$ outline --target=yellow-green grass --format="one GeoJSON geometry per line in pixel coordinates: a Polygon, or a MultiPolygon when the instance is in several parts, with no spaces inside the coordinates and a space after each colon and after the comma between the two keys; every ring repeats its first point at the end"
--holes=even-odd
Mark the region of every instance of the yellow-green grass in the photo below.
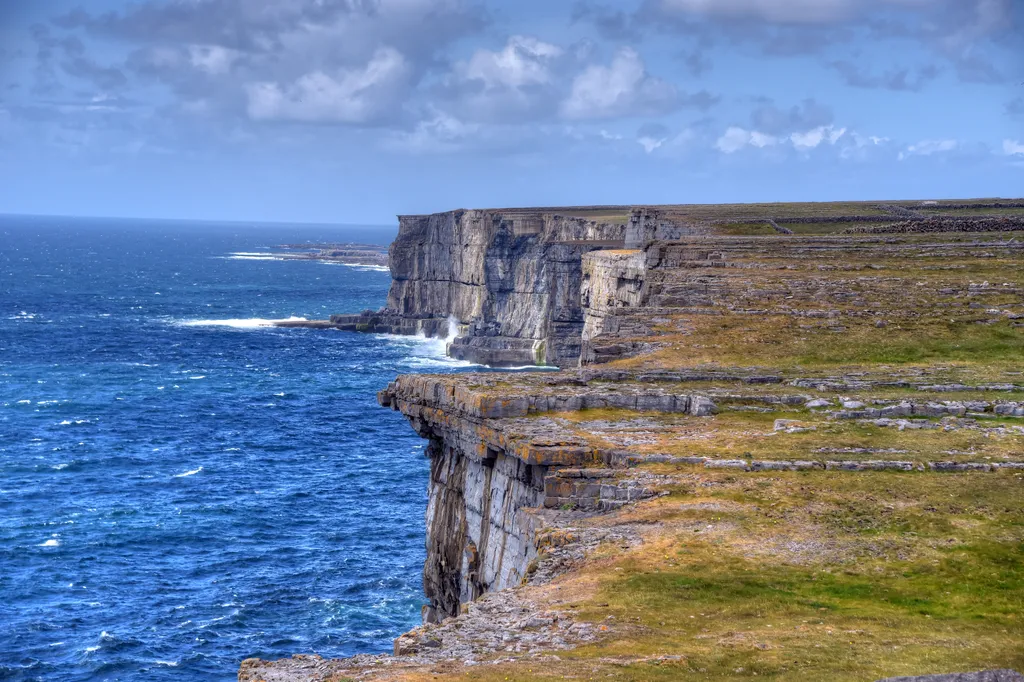
{"type": "Polygon", "coordinates": [[[721,315],[717,316],[677,316],[671,324],[663,327],[656,341],[662,346],[652,353],[617,362],[619,366],[671,369],[690,367],[762,367],[790,373],[796,368],[838,370],[876,365],[929,367],[940,363],[962,373],[968,369],[979,382],[994,377],[1005,377],[1007,371],[1019,371],[1024,359],[1024,329],[1003,318],[993,324],[981,324],[962,317],[927,317],[899,320],[879,329],[871,319],[848,319],[814,320],[784,315],[747,316],[721,315]]]}
{"type": "Polygon", "coordinates": [[[615,521],[646,529],[642,546],[626,551],[613,544],[602,547],[584,568],[562,577],[544,593],[550,605],[605,629],[600,642],[546,658],[463,668],[457,665],[408,675],[404,679],[547,680],[805,680],[863,682],[889,676],[1000,668],[1024,669],[1024,512],[1021,508],[1022,474],[926,476],[816,472],[811,474],[695,474],[669,495],[621,514],[615,521]]]}
{"type": "MultiPolygon", "coordinates": [[[[1005,434],[994,431],[996,427],[1024,427],[1024,418],[999,418],[980,420],[978,428],[903,430],[850,420],[829,420],[808,410],[791,408],[768,413],[735,411],[724,411],[712,417],[700,417],[608,409],[549,415],[574,435],[603,450],[622,449],[623,441],[630,440],[629,450],[638,455],[667,455],[679,457],[705,457],[714,459],[797,460],[823,461],[832,460],[899,460],[922,464],[934,461],[981,462],[1024,461],[1024,434],[1008,429],[1005,434]],[[781,418],[794,420],[814,430],[795,433],[774,430],[774,421],[781,418]]],[[[654,465],[659,474],[693,470],[693,465],[654,465]]]]}

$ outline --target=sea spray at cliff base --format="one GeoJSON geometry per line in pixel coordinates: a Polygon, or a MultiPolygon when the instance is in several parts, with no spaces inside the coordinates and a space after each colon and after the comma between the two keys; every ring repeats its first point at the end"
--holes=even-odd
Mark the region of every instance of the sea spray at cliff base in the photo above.
{"type": "Polygon", "coordinates": [[[140,223],[2,218],[0,222],[0,530],[0,594],[0,678],[23,680],[233,680],[239,661],[250,656],[277,658],[301,651],[333,656],[390,650],[392,639],[420,622],[428,464],[420,441],[399,415],[379,408],[374,395],[400,372],[451,371],[469,365],[444,356],[445,340],[274,328],[273,320],[319,318],[383,306],[390,280],[388,272],[356,267],[322,267],[314,260],[230,259],[230,254],[257,253],[271,244],[340,241],[387,243],[394,230],[268,227],[228,224],[140,223]]]}

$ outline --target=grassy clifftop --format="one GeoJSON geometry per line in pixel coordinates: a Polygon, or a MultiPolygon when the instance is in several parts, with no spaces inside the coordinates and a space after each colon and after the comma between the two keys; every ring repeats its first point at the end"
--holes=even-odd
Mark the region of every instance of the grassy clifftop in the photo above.
{"type": "MultiPolygon", "coordinates": [[[[842,217],[883,225],[976,213],[1012,219],[1024,209],[1004,200],[929,203],[659,207],[667,214],[706,222],[710,231],[629,251],[594,252],[584,258],[586,314],[583,368],[555,374],[487,374],[402,378],[385,392],[385,402],[405,413],[419,430],[456,434],[455,446],[482,458],[501,450],[543,470],[543,508],[535,510],[538,556],[521,587],[463,606],[464,616],[403,635],[393,657],[244,665],[241,680],[441,679],[508,680],[829,680],[862,682],[900,675],[1024,667],[1024,237],[1016,228],[989,232],[837,234],[850,226],[842,217]],[[793,232],[763,231],[766,218],[793,232]]],[[[598,206],[582,213],[607,216],[616,211],[598,206]]]]}

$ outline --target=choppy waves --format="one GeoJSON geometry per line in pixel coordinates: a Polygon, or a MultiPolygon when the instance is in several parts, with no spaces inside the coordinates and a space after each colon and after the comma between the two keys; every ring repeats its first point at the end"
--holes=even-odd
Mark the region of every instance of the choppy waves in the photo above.
{"type": "Polygon", "coordinates": [[[291,317],[278,319],[254,318],[214,319],[203,319],[183,320],[175,321],[174,324],[187,327],[224,326],[239,329],[273,328],[275,324],[280,322],[303,321],[308,319],[304,317],[292,316],[291,317]]]}
{"type": "Polygon", "coordinates": [[[114,678],[126,682],[217,681],[234,678],[239,660],[255,655],[276,659],[307,650],[333,657],[390,650],[393,638],[419,623],[422,604],[423,518],[429,470],[421,441],[399,415],[379,408],[374,394],[398,373],[458,371],[469,364],[445,357],[445,340],[272,329],[275,322],[379,307],[387,297],[388,278],[363,266],[324,268],[311,259],[265,266],[265,244],[329,241],[323,234],[243,235],[237,226],[203,229],[201,238],[151,229],[106,233],[99,226],[76,232],[25,230],[0,251],[0,276],[23,284],[18,305],[0,316],[0,429],[0,491],[5,511],[4,600],[15,606],[0,617],[0,678],[39,682],[114,678]]]}

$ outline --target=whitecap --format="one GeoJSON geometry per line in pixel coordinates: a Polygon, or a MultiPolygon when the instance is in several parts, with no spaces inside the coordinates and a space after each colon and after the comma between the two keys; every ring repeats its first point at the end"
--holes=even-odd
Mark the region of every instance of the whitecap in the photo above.
{"type": "Polygon", "coordinates": [[[61,641],[63,642],[58,642],[50,643],[49,646],[52,647],[61,646],[65,644],[65,642],[61,641]]]}
{"type": "Polygon", "coordinates": [[[100,646],[94,646],[90,647],[86,647],[85,652],[89,652],[90,653],[96,651],[100,649],[100,646]]]}
{"type": "Polygon", "coordinates": [[[17,404],[30,404],[33,402],[30,400],[21,400],[17,401],[17,404]]]}
{"type": "Polygon", "coordinates": [[[217,622],[219,622],[236,615],[240,612],[237,609],[226,615],[210,619],[209,621],[199,624],[198,627],[200,629],[205,629],[217,622]]]}
{"type": "Polygon", "coordinates": [[[70,463],[61,463],[56,465],[52,466],[53,469],[58,470],[62,470],[70,466],[70,463]]]}
{"type": "Polygon", "coordinates": [[[157,660],[154,662],[158,665],[173,667],[177,667],[180,663],[176,661],[169,661],[157,660]]]}
{"type": "Polygon", "coordinates": [[[188,377],[188,379],[193,380],[199,380],[204,379],[207,377],[204,375],[197,375],[199,376],[194,376],[188,377]]]}
{"type": "Polygon", "coordinates": [[[272,327],[279,322],[306,321],[306,318],[302,317],[290,316],[292,317],[281,319],[249,318],[221,319],[191,320],[181,321],[176,324],[188,327],[211,326],[224,326],[241,329],[250,329],[272,327]]]}
{"type": "Polygon", "coordinates": [[[257,254],[255,255],[231,255],[227,257],[221,257],[222,259],[237,260],[246,260],[269,261],[282,261],[286,259],[269,254],[257,254]]]}
{"type": "Polygon", "coordinates": [[[43,547],[57,547],[61,545],[59,539],[51,538],[42,543],[36,546],[43,547]]]}
{"type": "Polygon", "coordinates": [[[372,264],[339,262],[335,261],[317,261],[326,265],[336,265],[348,267],[356,270],[384,272],[390,272],[389,266],[372,264]]]}
{"type": "Polygon", "coordinates": [[[203,470],[202,465],[196,469],[173,475],[174,478],[179,478],[191,476],[197,474],[203,470]]]}
{"type": "Polygon", "coordinates": [[[476,366],[484,366],[467,361],[448,358],[420,357],[411,357],[406,359],[406,363],[411,367],[416,368],[445,367],[466,368],[476,366]]]}

